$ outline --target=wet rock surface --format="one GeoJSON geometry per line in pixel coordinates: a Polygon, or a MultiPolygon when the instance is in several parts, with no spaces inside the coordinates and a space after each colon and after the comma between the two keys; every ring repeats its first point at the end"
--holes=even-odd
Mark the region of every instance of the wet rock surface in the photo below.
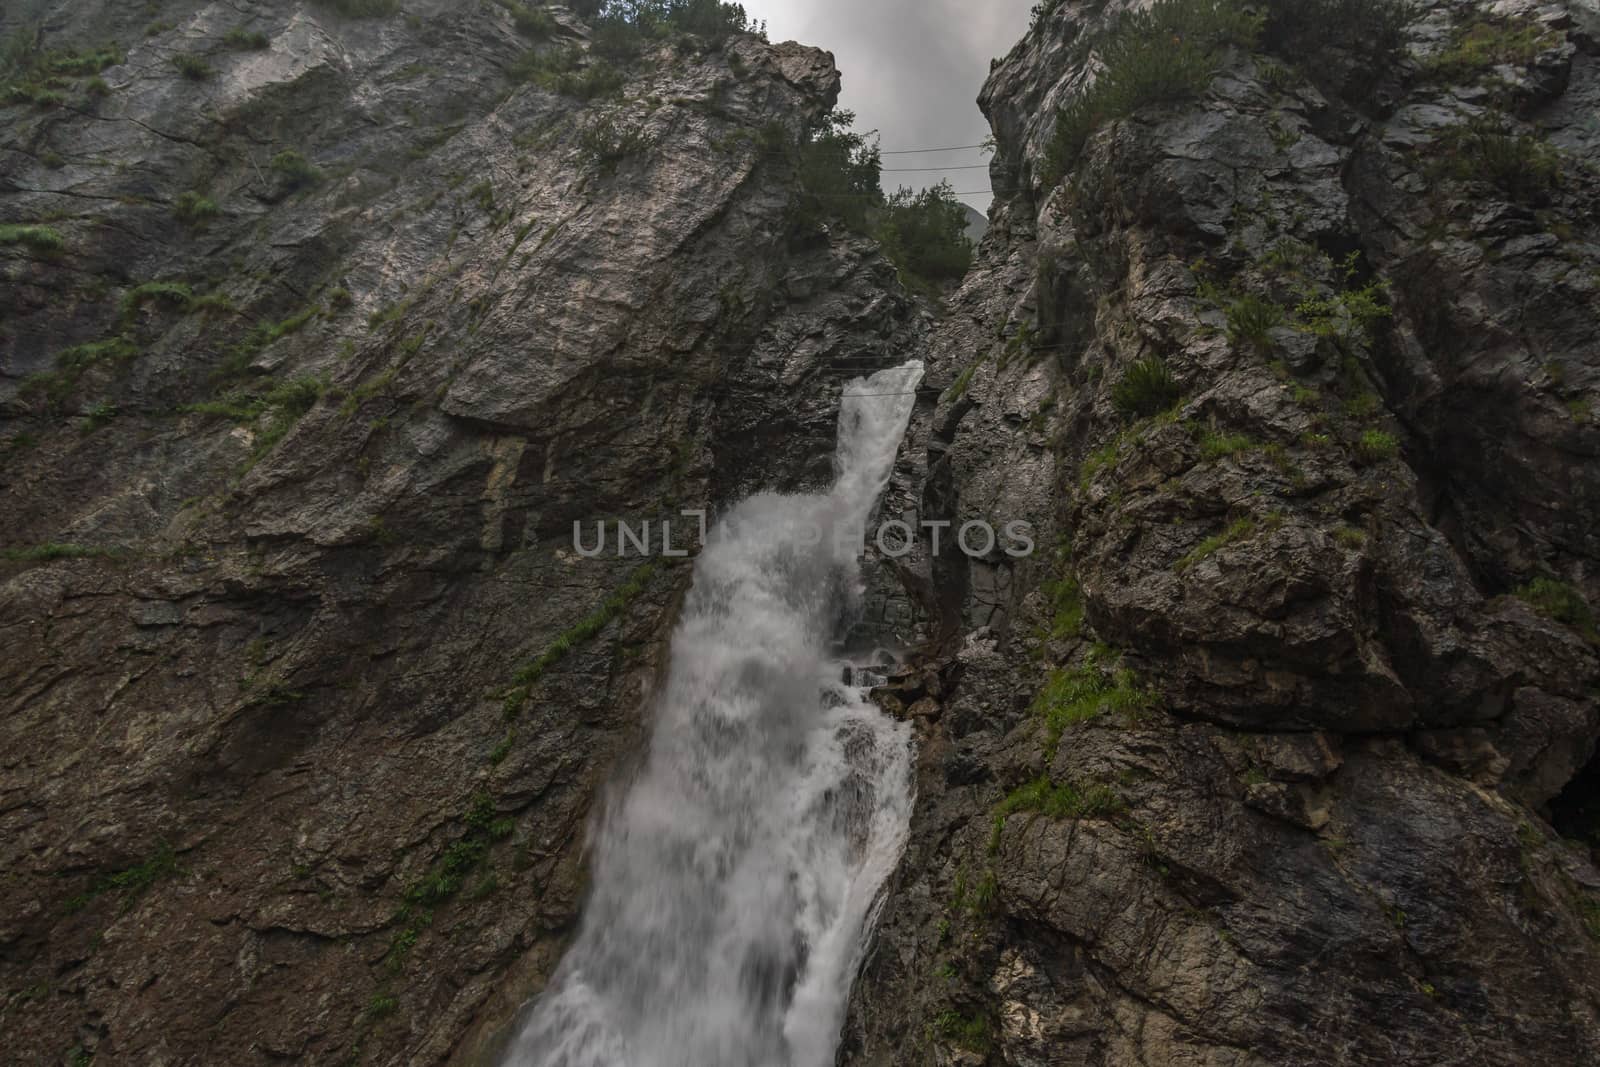
{"type": "Polygon", "coordinates": [[[924,435],[923,515],[957,522],[1003,515],[1037,522],[1042,549],[1029,560],[921,558],[912,576],[939,591],[929,625],[957,682],[919,715],[904,680],[879,692],[882,703],[919,724],[919,799],[910,844],[853,999],[842,1064],[1242,1064],[1570,1062],[1600,1057],[1600,888],[1592,812],[1596,701],[1594,502],[1597,164],[1592,125],[1579,117],[1596,90],[1597,20],[1588,4],[1422,4],[1402,56],[1375,69],[1330,43],[1323,61],[1271,48],[1229,51],[1198,100],[1148,108],[1099,126],[1056,182],[1043,176],[1055,111],[1093,80],[1093,40],[1126,5],[1061,3],[995,69],[981,99],[997,134],[997,205],[976,265],[930,339],[929,381],[945,391],[924,435]],[[1152,356],[1172,374],[1174,403],[1158,415],[1118,406],[1118,384],[1152,356]],[[1503,63],[1460,63],[1458,43],[1514,32],[1523,43],[1503,63]],[[1472,170],[1473,151],[1510,147],[1533,177],[1472,170]]]}
{"type": "MultiPolygon", "coordinates": [[[[585,24],[559,7],[547,38],[521,34],[507,6],[419,2],[392,16],[350,20],[324,4],[64,4],[44,21],[48,48],[120,47],[115,63],[62,78],[63,101],[4,106],[3,221],[57,231],[62,249],[0,248],[7,297],[0,353],[0,508],[7,559],[0,561],[0,767],[0,987],[7,1059],[55,1063],[83,1053],[102,1063],[483,1063],[515,1010],[546,981],[572,929],[584,894],[586,817],[639,746],[687,565],[618,557],[614,525],[600,559],[573,552],[573,523],[652,521],[652,555],[659,556],[662,519],[764,488],[809,488],[829,479],[839,394],[848,380],[911,355],[927,321],[871,243],[842,233],[791,240],[792,175],[759,138],[776,123],[793,135],[833,104],[839,78],[827,53],[737,36],[721,47],[672,43],[623,67],[619,91],[587,100],[511,76],[529,50],[587,49],[585,24]],[[634,137],[619,158],[596,156],[616,129],[634,137]],[[192,56],[210,72],[187,77],[176,57],[192,56]]],[[[677,518],[673,544],[692,547],[695,519],[677,518]]]]}
{"type": "Polygon", "coordinates": [[[480,1063],[554,967],[582,907],[585,821],[638,752],[687,565],[629,559],[579,557],[572,524],[673,519],[675,543],[695,525],[679,509],[828,483],[839,392],[868,370],[922,357],[928,373],[879,519],[1031,524],[1033,555],[870,551],[858,648],[915,643],[876,695],[918,730],[918,810],[850,1009],[841,1064],[1567,1063],[1600,1059],[1600,909],[1594,449],[1600,22],[1589,3],[1421,4],[1403,55],[1377,67],[1350,48],[1230,50],[1198,100],[1141,109],[1097,129],[1056,180],[1045,163],[1056,111],[1094,78],[1093,42],[1130,4],[1056,3],[994,72],[981,100],[998,136],[995,209],[975,267],[935,324],[869,242],[837,232],[791,239],[792,174],[760,147],[773,122],[793,132],[832,104],[838,77],[825,53],[741,36],[718,48],[672,44],[626,64],[616,94],[559,92],[518,76],[529,51],[591,50],[587,25],[563,8],[532,37],[507,7],[421,1],[390,17],[345,19],[334,4],[65,4],[47,15],[43,43],[78,57],[47,96],[4,104],[0,223],[51,230],[0,244],[7,299],[0,336],[0,832],[0,1032],[19,1063],[480,1063]],[[1154,356],[1174,379],[1173,405],[1141,416],[1117,400],[1132,367],[1154,356]],[[1462,59],[1462,41],[1488,38],[1492,62],[1462,59]]]}

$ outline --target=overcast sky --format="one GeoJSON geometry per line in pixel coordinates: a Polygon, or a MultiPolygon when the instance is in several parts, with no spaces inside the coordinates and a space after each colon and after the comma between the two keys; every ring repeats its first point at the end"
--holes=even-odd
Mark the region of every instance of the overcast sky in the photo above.
{"type": "MultiPolygon", "coordinates": [[[[1034,0],[742,0],[750,16],[767,21],[770,40],[794,40],[833,52],[843,77],[840,107],[856,112],[858,131],[878,130],[883,151],[978,144],[990,133],[975,101],[989,70],[990,59],[1005,55],[1025,31],[1034,0]]],[[[990,203],[987,157],[975,149],[937,154],[884,155],[883,185],[891,191],[900,183],[917,189],[948,177],[963,201],[984,212],[990,203]],[[984,165],[979,169],[932,172],[890,173],[892,169],[984,165]]]]}

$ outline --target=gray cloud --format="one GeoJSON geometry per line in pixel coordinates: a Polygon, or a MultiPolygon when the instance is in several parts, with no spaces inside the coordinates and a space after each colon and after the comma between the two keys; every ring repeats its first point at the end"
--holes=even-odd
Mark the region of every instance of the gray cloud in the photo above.
{"type": "MultiPolygon", "coordinates": [[[[1025,31],[1033,0],[993,0],[975,4],[968,0],[742,0],[753,18],[766,20],[772,40],[795,40],[832,51],[844,77],[840,105],[857,113],[857,129],[879,131],[884,150],[978,144],[989,132],[975,101],[994,57],[1004,55],[1025,31]]],[[[884,173],[884,185],[891,189],[900,183],[917,189],[948,177],[958,192],[989,189],[986,169],[920,173],[884,173]]],[[[934,155],[885,156],[884,169],[982,164],[987,159],[975,150],[934,155]]],[[[991,199],[986,191],[961,198],[984,211],[991,199]]]]}

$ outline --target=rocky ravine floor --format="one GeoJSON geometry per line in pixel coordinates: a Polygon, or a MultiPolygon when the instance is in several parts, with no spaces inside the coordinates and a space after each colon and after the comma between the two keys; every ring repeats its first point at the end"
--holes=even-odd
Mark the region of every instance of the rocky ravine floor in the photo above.
{"type": "Polygon", "coordinates": [[[1000,514],[1036,520],[1054,551],[1027,561],[923,560],[921,576],[943,591],[943,654],[883,695],[919,723],[919,801],[911,841],[851,1008],[843,1064],[1536,1064],[1600,1060],[1600,880],[1595,823],[1597,706],[1595,489],[1600,160],[1591,108],[1600,86],[1600,16],[1586,3],[1422,4],[1398,55],[1374,55],[1369,26],[1322,25],[1311,42],[1274,16],[1257,48],[1220,49],[1218,75],[1198,98],[1101,125],[1057,178],[1046,162],[1055,106],[1077,93],[1120,4],[1058,3],[992,74],[982,100],[998,137],[997,188],[1011,182],[972,272],[930,341],[932,381],[947,387],[925,437],[924,515],[958,522],[1000,514]],[[1118,395],[1131,369],[1156,356],[1174,381],[1118,395]],[[1493,150],[1506,148],[1519,165],[1492,168],[1493,150]]]}
{"type": "Polygon", "coordinates": [[[720,49],[668,44],[625,66],[611,93],[592,54],[552,90],[514,76],[531,48],[545,58],[587,48],[584,24],[554,8],[555,26],[519,26],[512,6],[420,0],[396,16],[350,20],[319,4],[65,4],[45,22],[47,45],[66,50],[49,97],[4,106],[3,220],[57,234],[0,247],[7,295],[0,365],[3,412],[0,706],[0,1025],[8,1060],[58,1063],[477,1063],[513,1010],[549,976],[582,900],[584,818],[600,786],[633,750],[687,568],[574,558],[573,520],[646,519],[760,487],[814,486],[829,478],[839,387],[873,358],[889,366],[913,351],[926,322],[871,244],[849,237],[788,240],[792,176],[770,148],[830,108],[840,83],[827,53],[739,36],[720,49]]]}

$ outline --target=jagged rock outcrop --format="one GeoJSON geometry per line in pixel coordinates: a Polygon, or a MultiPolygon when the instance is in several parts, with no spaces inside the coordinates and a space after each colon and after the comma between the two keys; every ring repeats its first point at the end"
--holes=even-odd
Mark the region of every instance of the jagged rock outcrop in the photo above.
{"type": "Polygon", "coordinates": [[[842,1064],[1094,1064],[1544,1063],[1600,1059],[1600,878],[1595,865],[1596,632],[1595,427],[1599,160],[1586,112],[1600,87],[1600,15],[1585,3],[1423,3],[1398,54],[1374,53],[1372,26],[1323,25],[1315,42],[1295,38],[1276,4],[1256,47],[1225,47],[1203,93],[1100,122],[1055,175],[1049,157],[1057,111],[1105,75],[1106,42],[1130,4],[1049,4],[1029,35],[994,71],[981,101],[997,135],[997,207],[977,264],[930,341],[930,380],[947,388],[923,438],[925,519],[1029,519],[1049,534],[1032,560],[923,558],[910,584],[933,589],[942,671],[960,681],[919,715],[919,799],[910,844],[853,1000],[842,1064]]]}
{"type": "Polygon", "coordinates": [[[825,52],[737,35],[718,47],[684,37],[608,67],[589,50],[586,25],[558,7],[542,22],[518,6],[422,0],[399,14],[347,19],[351,4],[65,3],[43,25],[43,72],[1,109],[5,304],[0,356],[3,663],[0,798],[0,1025],[8,1058],[35,1063],[93,1055],[95,1063],[479,1063],[514,1010],[548,977],[580,907],[585,815],[602,784],[634,749],[686,567],[573,553],[573,522],[655,519],[759,489],[825,483],[841,383],[910,354],[926,322],[870,242],[840,234],[791,239],[792,172],[773,145],[831,108],[839,78],[825,52]]]}
{"type": "Polygon", "coordinates": [[[939,553],[876,560],[870,627],[927,641],[881,697],[918,729],[918,811],[845,1027],[842,1064],[1556,1063],[1600,1059],[1596,577],[1596,222],[1600,19],[1590,2],[1423,3],[1393,54],[1375,26],[1284,13],[1377,10],[1362,0],[1278,3],[1254,45],[1220,46],[1203,93],[1095,121],[1081,147],[1053,153],[1057,113],[1102,79],[1126,3],[1052,3],[986,86],[1000,194],[977,264],[934,329],[868,241],[824,230],[793,240],[793,171],[775,146],[831,106],[838,78],[824,53],[743,36],[604,57],[571,11],[423,0],[387,15],[382,0],[60,6],[2,108],[0,533],[0,831],[0,1029],[11,1057],[54,1063],[481,1063],[566,944],[583,895],[583,827],[596,793],[633,752],[687,567],[575,554],[573,521],[662,519],[681,508],[827,481],[839,384],[870,368],[926,357],[929,376],[883,514],[907,520],[1031,522],[1035,555],[939,553]]]}

